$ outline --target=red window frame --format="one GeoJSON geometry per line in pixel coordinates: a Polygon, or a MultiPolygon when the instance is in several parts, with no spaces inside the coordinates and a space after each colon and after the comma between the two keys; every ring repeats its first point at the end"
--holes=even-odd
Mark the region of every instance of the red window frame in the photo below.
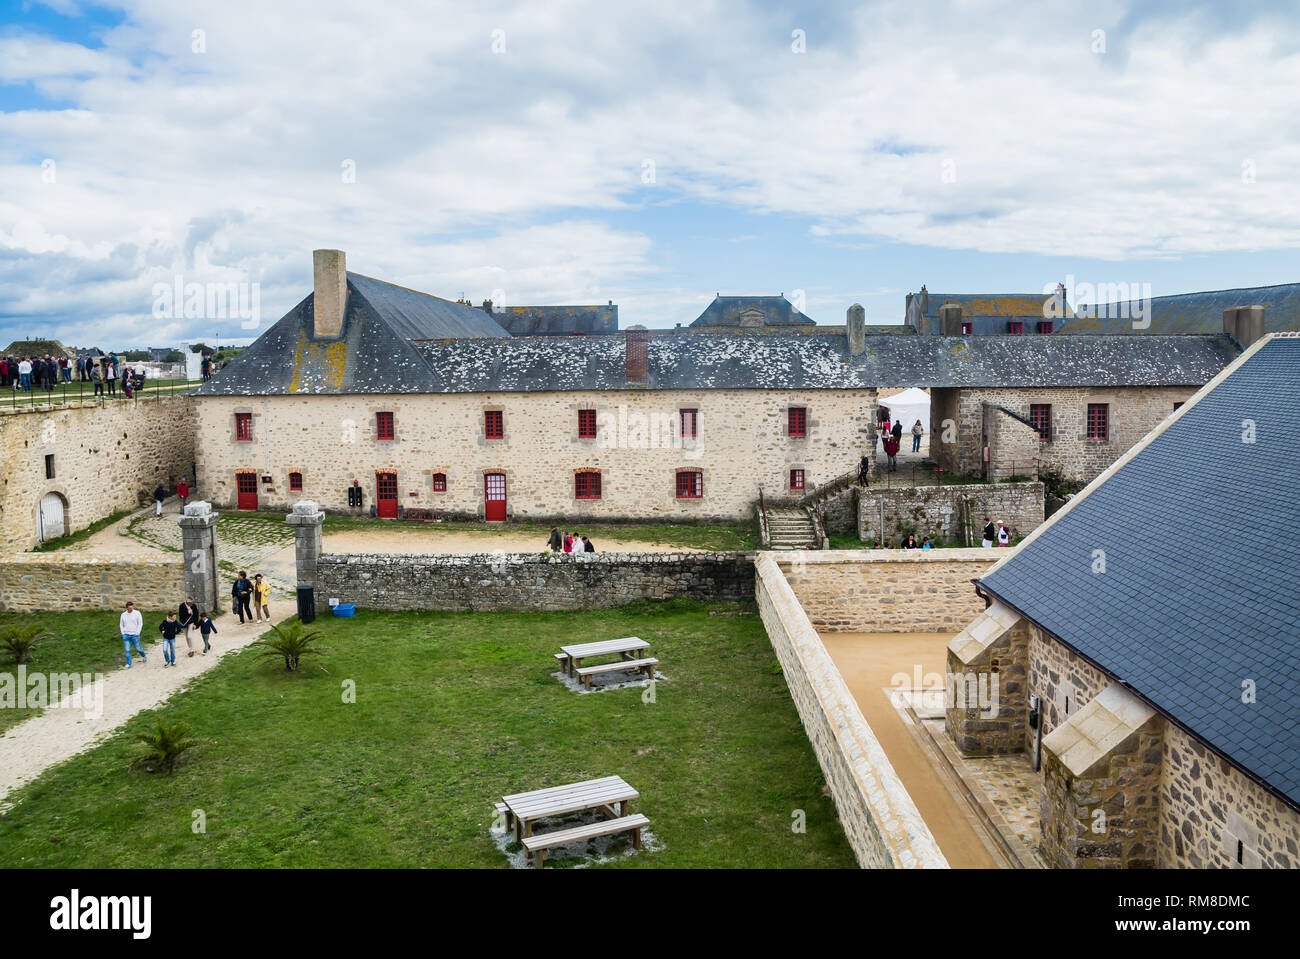
{"type": "Polygon", "coordinates": [[[1023,321],[1008,321],[1008,333],[1014,335],[1023,335],[1023,321]]]}
{"type": "Polygon", "coordinates": [[[1102,442],[1108,440],[1109,426],[1109,405],[1105,403],[1089,403],[1087,409],[1087,440],[1102,442]]]}
{"type": "Polygon", "coordinates": [[[1041,442],[1052,442],[1051,404],[1031,404],[1029,410],[1029,418],[1031,423],[1037,431],[1041,442]]]}
{"type": "Polygon", "coordinates": [[[962,335],[971,335],[973,332],[973,323],[969,321],[963,321],[961,327],[962,331],[962,335]]]}
{"type": "Polygon", "coordinates": [[[1040,334],[1051,334],[1054,329],[1054,321],[1039,321],[1037,325],[1039,335],[1040,334]]]}
{"type": "Polygon", "coordinates": [[[787,435],[791,437],[805,437],[807,433],[807,408],[800,406],[790,406],[788,410],[787,435]]]}
{"type": "Polygon", "coordinates": [[[698,424],[698,409],[694,408],[683,408],[679,410],[680,424],[680,432],[682,438],[693,438],[697,437],[698,424]]]}
{"type": "Polygon", "coordinates": [[[703,488],[702,471],[694,470],[681,470],[676,473],[676,498],[703,498],[703,488]]]}
{"type": "Polygon", "coordinates": [[[593,470],[576,471],[574,475],[575,491],[575,499],[597,500],[601,498],[601,473],[593,470]]]}
{"type": "Polygon", "coordinates": [[[578,432],[579,438],[586,439],[593,439],[597,437],[596,409],[580,409],[578,412],[578,432]]]}
{"type": "Polygon", "coordinates": [[[499,410],[489,410],[485,412],[485,436],[489,439],[501,439],[504,435],[503,412],[499,410]]]}
{"type": "Polygon", "coordinates": [[[447,478],[445,473],[434,473],[432,476],[432,488],[434,492],[446,492],[447,488],[447,478]]]}
{"type": "Polygon", "coordinates": [[[302,491],[303,487],[302,478],[302,473],[299,471],[291,471],[288,475],[288,482],[290,491],[302,491]]]}
{"type": "Polygon", "coordinates": [[[805,489],[805,471],[802,469],[790,469],[789,488],[793,491],[801,491],[805,489]]]}
{"type": "Polygon", "coordinates": [[[394,415],[392,411],[381,411],[376,413],[376,437],[380,440],[392,440],[395,438],[394,415]]]}
{"type": "Polygon", "coordinates": [[[251,442],[253,439],[252,420],[253,413],[235,413],[236,435],[236,440],[251,442]]]}

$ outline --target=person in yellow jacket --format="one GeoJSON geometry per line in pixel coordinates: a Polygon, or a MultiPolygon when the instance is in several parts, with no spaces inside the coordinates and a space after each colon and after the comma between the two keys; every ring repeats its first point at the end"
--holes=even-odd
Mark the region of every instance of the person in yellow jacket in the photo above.
{"type": "Polygon", "coordinates": [[[264,580],[262,574],[255,574],[253,603],[256,620],[260,622],[263,617],[269,622],[270,618],[269,607],[269,602],[271,590],[268,582],[264,580]]]}

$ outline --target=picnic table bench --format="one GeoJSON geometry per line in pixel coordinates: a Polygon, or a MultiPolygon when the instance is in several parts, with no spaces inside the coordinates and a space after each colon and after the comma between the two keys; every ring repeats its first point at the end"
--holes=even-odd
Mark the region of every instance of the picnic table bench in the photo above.
{"type": "Polygon", "coordinates": [[[642,815],[628,815],[628,803],[640,794],[617,775],[568,785],[504,796],[496,806],[498,813],[505,812],[507,828],[513,823],[516,838],[535,859],[538,868],[542,868],[547,849],[570,842],[630,831],[634,834],[634,848],[640,848],[640,830],[650,822],[642,815]],[[595,808],[608,818],[594,823],[533,835],[533,827],[537,820],[595,808]]]}
{"type": "Polygon", "coordinates": [[[636,637],[625,638],[588,643],[562,646],[561,653],[555,655],[565,671],[571,676],[575,676],[582,660],[590,657],[619,654],[623,663],[643,656],[650,643],[636,637]]]}

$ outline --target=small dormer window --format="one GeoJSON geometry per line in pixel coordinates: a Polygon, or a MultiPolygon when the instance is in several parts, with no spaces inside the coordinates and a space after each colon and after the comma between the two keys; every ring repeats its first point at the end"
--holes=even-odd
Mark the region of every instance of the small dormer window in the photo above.
{"type": "Polygon", "coordinates": [[[744,327],[763,327],[765,324],[765,315],[761,310],[751,309],[741,313],[739,317],[739,326],[744,327]]]}

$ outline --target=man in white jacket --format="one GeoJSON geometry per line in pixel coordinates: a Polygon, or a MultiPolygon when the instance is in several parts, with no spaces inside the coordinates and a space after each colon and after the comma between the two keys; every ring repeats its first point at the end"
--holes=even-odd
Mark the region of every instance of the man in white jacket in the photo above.
{"type": "Polygon", "coordinates": [[[142,615],[134,606],[133,601],[127,601],[125,611],[120,617],[119,626],[123,640],[126,659],[125,669],[132,668],[132,643],[139,653],[143,662],[147,662],[147,658],[140,644],[140,638],[143,624],[142,615]]]}

